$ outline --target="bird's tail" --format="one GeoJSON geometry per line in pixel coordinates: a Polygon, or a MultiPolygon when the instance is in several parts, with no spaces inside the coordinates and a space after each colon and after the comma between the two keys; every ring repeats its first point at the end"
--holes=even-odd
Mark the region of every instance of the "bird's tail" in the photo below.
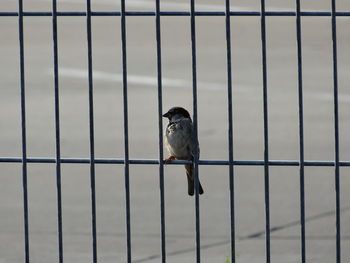
{"type": "MultiPolygon", "coordinates": [[[[194,194],[195,185],[193,173],[193,164],[186,164],[185,166],[187,178],[188,184],[188,194],[191,196],[195,195],[194,194]]],[[[199,181],[199,194],[203,194],[204,192],[201,184],[199,181]]]]}

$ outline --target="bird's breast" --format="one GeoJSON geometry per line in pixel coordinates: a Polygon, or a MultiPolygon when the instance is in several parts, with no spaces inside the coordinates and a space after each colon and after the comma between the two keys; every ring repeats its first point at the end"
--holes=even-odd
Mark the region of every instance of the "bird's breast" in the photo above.
{"type": "Polygon", "coordinates": [[[173,124],[168,127],[166,133],[166,141],[167,147],[171,155],[173,155],[178,158],[182,157],[186,159],[187,158],[189,154],[188,150],[189,138],[188,134],[182,129],[173,124]]]}

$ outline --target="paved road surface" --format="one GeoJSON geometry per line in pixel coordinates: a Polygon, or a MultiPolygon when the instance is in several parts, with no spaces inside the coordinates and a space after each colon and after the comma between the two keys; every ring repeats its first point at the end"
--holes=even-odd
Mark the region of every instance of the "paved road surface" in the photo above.
{"type": "MultiPolygon", "coordinates": [[[[302,19],[305,140],[305,160],[334,160],[333,90],[331,44],[331,26],[329,17],[306,17],[302,19]]],[[[294,17],[267,17],[270,158],[274,160],[299,160],[296,34],[294,17]]],[[[263,160],[262,80],[260,26],[258,17],[232,17],[234,121],[234,155],[237,160],[263,160]]],[[[227,132],[226,52],[224,17],[197,17],[198,93],[199,134],[202,159],[228,159],[227,132]]],[[[153,17],[127,17],[128,51],[130,159],[158,159],[158,147],[155,22],[153,17]]],[[[118,17],[93,17],[93,49],[96,158],[123,158],[123,126],[120,42],[120,25],[118,17]]],[[[62,157],[89,157],[87,58],[85,17],[58,17],[62,157]]],[[[54,99],[51,17],[25,17],[25,47],[28,157],[55,157],[54,99]]],[[[160,216],[158,167],[153,165],[130,165],[132,254],[133,262],[160,263],[160,216]]],[[[271,228],[271,262],[300,262],[299,187],[299,167],[270,167],[271,228]]],[[[307,262],[335,262],[335,214],[334,168],[305,167],[307,262]]],[[[99,262],[126,262],[125,201],[123,165],[98,164],[96,168],[98,254],[99,262]]],[[[264,221],[264,186],[263,167],[240,166],[235,169],[236,242],[237,262],[265,262],[264,221]]],[[[62,164],[63,232],[65,262],[92,262],[90,214],[91,213],[89,168],[88,164],[62,164]]],[[[0,80],[0,156],[21,157],[21,150],[18,27],[16,17],[1,17],[0,80]]],[[[28,164],[30,254],[31,262],[44,263],[57,261],[56,185],[54,164],[28,164]]],[[[200,166],[200,175],[206,193],[200,198],[202,262],[221,263],[230,255],[229,242],[229,215],[228,168],[223,166],[200,166]]],[[[163,110],[175,105],[182,105],[192,111],[190,26],[188,17],[162,17],[163,87],[163,110]]],[[[186,181],[183,167],[171,165],[165,168],[167,263],[186,263],[195,261],[194,214],[194,199],[186,195],[186,181]]],[[[23,231],[21,165],[13,163],[0,163],[0,263],[23,263],[23,231]]],[[[349,17],[338,18],[338,43],[340,134],[340,159],[350,161],[350,89],[349,17]]],[[[342,248],[342,262],[350,262],[350,196],[348,192],[350,185],[349,168],[341,168],[342,248]]],[[[51,11],[51,2],[46,0],[33,0],[24,2],[27,11],[51,11]]],[[[267,1],[267,10],[293,10],[295,1],[267,1]]],[[[118,0],[93,1],[93,10],[119,10],[118,0]]],[[[85,10],[84,1],[63,1],[58,1],[61,11],[85,10]]],[[[127,1],[128,10],[153,10],[155,4],[151,1],[127,1]]],[[[198,1],[198,10],[224,10],[224,1],[198,1]]],[[[188,1],[164,1],[161,7],[165,10],[189,10],[188,1]]],[[[329,10],[331,1],[306,1],[303,10],[329,10]]],[[[235,1],[234,10],[259,10],[259,1],[235,1]]],[[[2,0],[0,11],[16,11],[16,1],[2,0]]],[[[338,1],[338,10],[350,11],[349,2],[338,1]]]]}

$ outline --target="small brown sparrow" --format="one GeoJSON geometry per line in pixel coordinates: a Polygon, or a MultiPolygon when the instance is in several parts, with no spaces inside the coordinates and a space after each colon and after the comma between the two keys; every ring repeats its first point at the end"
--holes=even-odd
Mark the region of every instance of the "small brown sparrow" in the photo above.
{"type": "MultiPolygon", "coordinates": [[[[169,119],[169,122],[166,128],[165,137],[165,143],[169,153],[170,157],[165,160],[166,162],[177,159],[178,160],[189,160],[193,161],[194,157],[193,134],[193,127],[191,118],[187,110],[181,107],[173,107],[166,113],[162,116],[169,119]]],[[[185,166],[188,184],[188,194],[192,196],[194,193],[195,186],[194,185],[193,168],[193,164],[185,164],[185,166]]],[[[199,194],[203,194],[203,189],[199,181],[199,194]]],[[[198,151],[199,154],[199,148],[198,151]]]]}

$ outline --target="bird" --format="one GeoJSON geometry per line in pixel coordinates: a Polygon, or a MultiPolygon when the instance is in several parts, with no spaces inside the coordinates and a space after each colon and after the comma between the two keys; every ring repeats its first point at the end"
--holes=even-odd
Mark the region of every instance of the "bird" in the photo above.
{"type": "MultiPolygon", "coordinates": [[[[182,107],[175,106],[169,109],[162,117],[168,118],[169,122],[166,128],[165,133],[165,144],[170,156],[163,161],[168,162],[172,160],[194,160],[194,154],[195,146],[194,148],[193,127],[192,121],[188,111],[182,107]]],[[[195,187],[194,181],[193,170],[193,163],[191,164],[184,164],[185,168],[187,177],[188,187],[188,195],[193,196],[195,187]]],[[[199,194],[203,194],[204,192],[201,184],[199,181],[199,194]]],[[[198,152],[199,156],[199,147],[197,141],[198,152]]]]}

